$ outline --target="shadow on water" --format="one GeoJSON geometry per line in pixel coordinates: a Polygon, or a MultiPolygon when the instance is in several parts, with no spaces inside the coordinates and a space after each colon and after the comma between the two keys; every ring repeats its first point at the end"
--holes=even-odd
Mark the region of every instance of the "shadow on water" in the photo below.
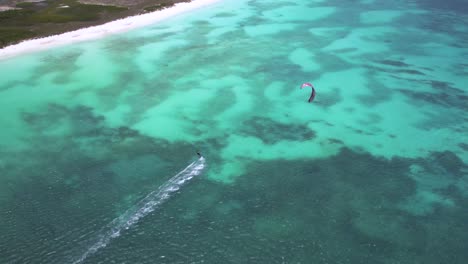
{"type": "Polygon", "coordinates": [[[264,143],[269,144],[273,144],[277,142],[279,138],[283,140],[300,141],[306,141],[315,138],[315,132],[310,130],[306,125],[288,124],[284,124],[276,122],[271,119],[260,117],[255,117],[244,122],[242,127],[241,134],[245,133],[247,135],[257,135],[264,143]]]}

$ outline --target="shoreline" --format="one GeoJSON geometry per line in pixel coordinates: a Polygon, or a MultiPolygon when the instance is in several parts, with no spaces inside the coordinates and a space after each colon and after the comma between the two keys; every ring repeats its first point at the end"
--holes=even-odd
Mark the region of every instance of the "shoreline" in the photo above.
{"type": "Polygon", "coordinates": [[[190,2],[183,2],[177,3],[173,6],[160,10],[152,12],[123,18],[119,19],[99,25],[84,28],[46,37],[32,39],[23,41],[17,44],[11,45],[0,49],[0,60],[8,59],[19,55],[36,52],[59,46],[97,39],[110,35],[121,33],[137,28],[146,26],[187,12],[213,4],[220,0],[193,0],[190,2]]]}

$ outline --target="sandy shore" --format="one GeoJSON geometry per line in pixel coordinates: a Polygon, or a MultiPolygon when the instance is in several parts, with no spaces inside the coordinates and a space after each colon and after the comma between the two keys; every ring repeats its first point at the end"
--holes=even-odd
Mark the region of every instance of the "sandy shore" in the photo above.
{"type": "Polygon", "coordinates": [[[81,29],[57,35],[42,38],[27,40],[15,45],[8,46],[0,50],[0,60],[13,57],[20,54],[28,53],[52,48],[53,47],[100,38],[112,34],[124,32],[136,28],[152,24],[183,13],[190,11],[218,2],[220,0],[194,0],[191,2],[186,2],[178,3],[172,7],[157,11],[140,15],[124,18],[100,25],[81,29]]]}

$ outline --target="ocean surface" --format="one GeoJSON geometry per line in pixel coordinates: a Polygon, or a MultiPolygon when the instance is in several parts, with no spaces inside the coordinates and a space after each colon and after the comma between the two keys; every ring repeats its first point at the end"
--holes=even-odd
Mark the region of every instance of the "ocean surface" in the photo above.
{"type": "Polygon", "coordinates": [[[468,253],[468,4],[463,0],[419,0],[403,1],[363,0],[295,1],[263,0],[222,0],[217,4],[143,28],[93,41],[70,45],[0,61],[0,263],[279,263],[466,264],[468,253]],[[317,96],[311,104],[307,102],[311,89],[299,89],[302,82],[313,82],[317,96]]]}

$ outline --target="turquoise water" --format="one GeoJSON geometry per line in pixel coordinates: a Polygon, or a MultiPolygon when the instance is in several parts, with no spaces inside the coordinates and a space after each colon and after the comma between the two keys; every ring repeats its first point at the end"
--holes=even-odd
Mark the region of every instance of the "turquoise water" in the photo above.
{"type": "Polygon", "coordinates": [[[462,1],[417,0],[413,1],[267,1],[225,0],[210,7],[127,33],[0,61],[0,234],[0,263],[464,263],[468,257],[468,210],[468,87],[468,6],[462,1]],[[306,103],[311,91],[298,88],[308,80],[316,86],[317,95],[313,103],[306,103]],[[185,182],[176,181],[180,175],[191,175],[185,182]],[[197,159],[195,151],[201,151],[205,160],[197,159]]]}

